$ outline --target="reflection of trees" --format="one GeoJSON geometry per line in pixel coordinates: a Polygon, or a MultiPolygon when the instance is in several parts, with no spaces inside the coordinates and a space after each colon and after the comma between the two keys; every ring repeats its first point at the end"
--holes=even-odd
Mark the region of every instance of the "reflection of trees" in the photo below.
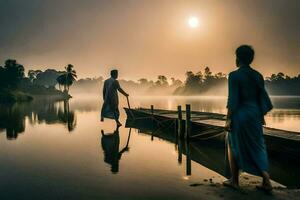
{"type": "Polygon", "coordinates": [[[6,135],[7,139],[16,139],[18,136],[18,134],[24,132],[25,128],[25,118],[23,114],[16,109],[16,107],[12,106],[5,106],[1,105],[0,108],[0,129],[6,129],[6,135]]]}
{"type": "Polygon", "coordinates": [[[0,130],[6,130],[6,134],[8,139],[16,139],[19,133],[25,132],[25,119],[27,118],[30,124],[42,123],[51,124],[63,124],[67,126],[68,131],[73,131],[76,126],[76,116],[74,111],[70,110],[69,101],[60,102],[56,102],[48,99],[40,99],[42,100],[37,100],[30,103],[18,103],[11,105],[0,105],[0,130]]]}
{"type": "Polygon", "coordinates": [[[67,100],[66,99],[63,103],[63,109],[60,107],[58,110],[58,119],[62,122],[67,125],[69,131],[73,131],[76,125],[76,119],[75,114],[72,110],[71,112],[69,106],[69,101],[67,100]]]}
{"type": "Polygon", "coordinates": [[[284,122],[286,120],[292,120],[290,119],[299,120],[300,118],[300,110],[297,109],[293,110],[278,110],[276,109],[274,110],[267,115],[270,117],[272,117],[272,121],[275,122],[284,122]]]}

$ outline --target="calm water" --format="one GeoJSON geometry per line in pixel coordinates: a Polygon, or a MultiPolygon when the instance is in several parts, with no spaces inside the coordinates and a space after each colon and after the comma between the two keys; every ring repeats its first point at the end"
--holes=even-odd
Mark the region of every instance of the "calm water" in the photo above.
{"type": "MultiPolygon", "coordinates": [[[[68,102],[54,102],[43,100],[9,106],[0,105],[0,199],[28,199],[39,198],[58,199],[121,198],[125,199],[136,198],[171,198],[176,199],[197,197],[196,189],[188,185],[210,178],[217,182],[223,180],[222,176],[215,172],[222,168],[221,164],[213,166],[209,169],[206,165],[201,165],[193,161],[187,163],[185,152],[192,152],[194,157],[198,159],[194,145],[184,147],[184,154],[180,155],[179,146],[169,141],[158,138],[134,129],[120,127],[118,134],[114,128],[114,123],[108,120],[103,123],[99,122],[99,114],[101,103],[97,98],[75,98],[68,102]],[[192,169],[191,175],[186,174],[192,169]]],[[[175,109],[180,104],[190,103],[193,110],[216,112],[225,112],[225,98],[154,98],[135,98],[131,99],[132,107],[149,107],[152,103],[157,108],[175,109]]],[[[268,117],[267,121],[269,126],[277,127],[296,131],[300,131],[297,125],[300,121],[299,98],[278,98],[274,100],[276,108],[268,117]]],[[[298,185],[298,180],[294,180],[300,175],[295,166],[294,174],[284,174],[284,167],[275,162],[271,161],[273,168],[280,172],[284,178],[283,182],[291,182],[298,185]]],[[[218,162],[223,163],[222,150],[215,154],[212,148],[203,147],[203,153],[219,156],[218,162]]],[[[124,123],[126,118],[125,114],[122,110],[121,118],[124,123]]]]}

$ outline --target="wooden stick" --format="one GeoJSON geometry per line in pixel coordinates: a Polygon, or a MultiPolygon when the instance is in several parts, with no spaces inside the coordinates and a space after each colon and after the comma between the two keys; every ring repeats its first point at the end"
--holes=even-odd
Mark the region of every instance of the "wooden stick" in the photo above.
{"type": "Polygon", "coordinates": [[[131,109],[130,102],[129,103],[129,98],[130,97],[126,96],[128,107],[130,109],[131,109]]]}

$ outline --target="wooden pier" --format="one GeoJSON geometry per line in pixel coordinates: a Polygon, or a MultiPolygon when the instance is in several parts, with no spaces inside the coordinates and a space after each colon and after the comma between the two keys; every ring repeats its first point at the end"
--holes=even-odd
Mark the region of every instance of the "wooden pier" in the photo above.
{"type": "MultiPolygon", "coordinates": [[[[174,134],[180,138],[188,140],[215,140],[224,141],[226,134],[224,130],[226,115],[222,114],[205,112],[192,111],[191,105],[186,105],[186,109],[184,111],[179,105],[177,110],[170,110],[154,109],[153,105],[150,109],[144,108],[138,108],[134,109],[124,108],[127,114],[128,120],[135,121],[142,121],[145,123],[154,123],[160,127],[166,129],[170,129],[174,134]]],[[[279,156],[286,156],[294,158],[297,160],[300,158],[300,133],[266,127],[264,127],[264,134],[267,147],[270,153],[275,153],[279,156]]]]}

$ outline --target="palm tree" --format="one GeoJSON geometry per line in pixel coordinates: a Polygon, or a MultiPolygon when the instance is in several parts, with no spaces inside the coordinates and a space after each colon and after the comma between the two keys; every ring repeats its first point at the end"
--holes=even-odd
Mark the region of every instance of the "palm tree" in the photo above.
{"type": "MultiPolygon", "coordinates": [[[[65,76],[66,78],[65,74],[61,74],[63,75],[58,76],[56,80],[58,84],[59,88],[59,90],[61,90],[61,86],[62,86],[66,86],[65,85],[66,80],[65,82],[65,76]]],[[[65,89],[65,87],[64,87],[64,91],[65,89]]]]}
{"type": "Polygon", "coordinates": [[[77,77],[76,71],[73,68],[75,67],[71,64],[68,64],[65,68],[65,72],[61,75],[56,78],[58,79],[56,79],[59,85],[59,89],[62,84],[64,87],[64,92],[65,92],[69,93],[69,87],[74,83],[72,82],[76,81],[77,77]]]}

